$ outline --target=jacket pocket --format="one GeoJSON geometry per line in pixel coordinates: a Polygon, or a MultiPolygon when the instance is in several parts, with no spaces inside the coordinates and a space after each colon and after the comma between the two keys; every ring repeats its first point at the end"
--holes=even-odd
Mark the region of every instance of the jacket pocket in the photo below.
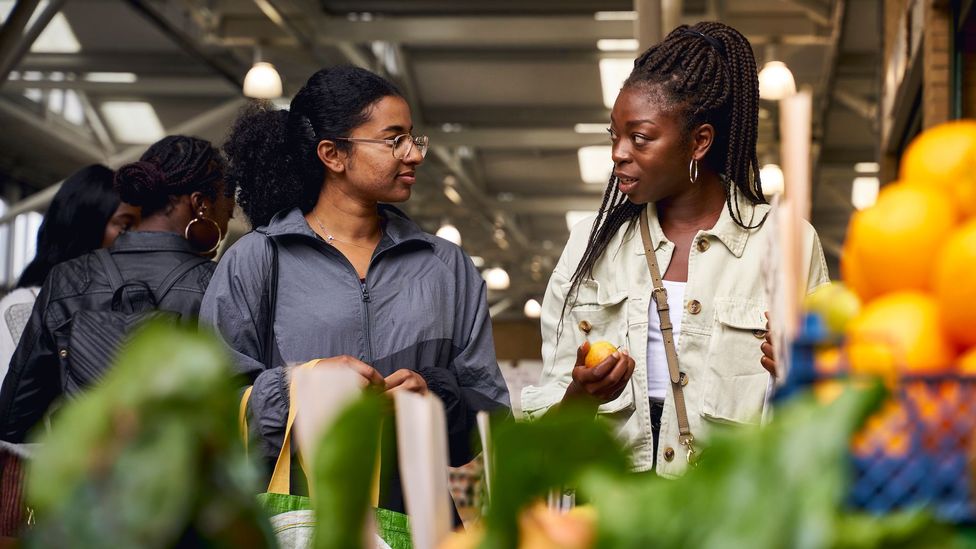
{"type": "Polygon", "coordinates": [[[605,340],[618,347],[626,343],[627,331],[626,305],[627,295],[626,290],[610,291],[596,280],[585,280],[579,287],[575,300],[570,302],[571,306],[566,317],[567,324],[566,328],[574,333],[573,339],[578,347],[585,339],[592,343],[605,340]]]}
{"type": "Polygon", "coordinates": [[[762,302],[733,298],[717,298],[715,304],[715,319],[712,329],[705,372],[705,385],[703,393],[702,415],[708,418],[732,423],[758,423],[761,419],[770,379],[769,375],[760,362],[762,355],[761,346],[765,333],[765,306],[762,302]]]}

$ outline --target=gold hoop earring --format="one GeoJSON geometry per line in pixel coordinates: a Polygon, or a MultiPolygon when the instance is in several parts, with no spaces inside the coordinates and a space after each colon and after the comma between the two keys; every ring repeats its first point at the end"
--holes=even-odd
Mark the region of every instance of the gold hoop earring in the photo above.
{"type": "Polygon", "coordinates": [[[698,165],[698,161],[693,158],[689,164],[689,179],[691,184],[695,184],[697,181],[699,173],[698,165]]]}
{"type": "Polygon", "coordinates": [[[196,217],[189,222],[186,227],[184,233],[184,237],[196,249],[202,254],[209,254],[215,252],[224,236],[217,222],[205,216],[205,210],[201,210],[196,217]],[[201,222],[209,222],[209,225],[205,224],[198,224],[201,222]]]}

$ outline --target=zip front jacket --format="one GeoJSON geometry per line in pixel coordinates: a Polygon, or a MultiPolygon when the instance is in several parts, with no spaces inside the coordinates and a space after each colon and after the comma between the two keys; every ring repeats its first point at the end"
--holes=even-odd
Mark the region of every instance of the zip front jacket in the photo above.
{"type": "Polygon", "coordinates": [[[310,228],[300,209],[280,212],[268,225],[246,235],[223,255],[201,307],[201,322],[216,328],[230,348],[235,364],[254,386],[249,403],[251,423],[261,436],[262,452],[268,459],[278,456],[288,411],[287,365],[342,355],[354,356],[387,376],[400,369],[416,370],[445,405],[452,466],[470,460],[471,431],[475,428],[475,412],[510,406],[508,392],[496,361],[484,280],[460,247],[426,233],[394,207],[380,206],[384,234],[372,257],[365,281],[361,281],[351,263],[310,228]],[[274,320],[274,364],[265,364],[269,311],[269,275],[273,256],[269,236],[273,236],[278,246],[278,282],[274,320]]]}
{"type": "MultiPolygon", "coordinates": [[[[671,310],[672,319],[681,316],[681,331],[677,347],[680,369],[687,377],[683,391],[692,435],[706,439],[712,423],[758,423],[764,414],[771,378],[759,361],[769,307],[766,297],[766,271],[777,273],[781,265],[769,265],[770,240],[777,237],[772,221],[753,229],[745,229],[736,224],[725,207],[713,229],[699,231],[690,252],[683,307],[671,310]]],[[[540,417],[561,400],[570,382],[578,347],[585,341],[607,340],[628,349],[636,364],[630,383],[618,398],[600,406],[598,411],[632,452],[633,467],[637,472],[650,470],[654,461],[652,433],[648,396],[647,351],[649,328],[649,311],[653,287],[637,222],[622,225],[592,269],[592,278],[584,280],[562,315],[573,273],[585,250],[593,217],[577,223],[549,282],[541,316],[543,368],[540,384],[522,389],[522,409],[530,420],[540,417]],[[587,336],[579,327],[584,321],[591,327],[587,336]]],[[[662,416],[656,470],[661,477],[676,477],[684,472],[687,462],[678,440],[679,433],[672,389],[668,384],[662,416]]],[[[828,282],[827,268],[817,233],[804,222],[800,252],[804,262],[797,283],[809,292],[828,282]]],[[[661,273],[666,272],[676,246],[665,237],[653,204],[648,206],[649,231],[661,273]]],[[[740,200],[739,210],[745,223],[752,225],[764,217],[771,207],[740,200]]]]}

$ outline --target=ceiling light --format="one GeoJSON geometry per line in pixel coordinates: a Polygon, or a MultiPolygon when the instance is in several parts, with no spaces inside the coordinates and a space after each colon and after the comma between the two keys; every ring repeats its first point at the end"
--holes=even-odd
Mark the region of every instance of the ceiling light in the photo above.
{"type": "Polygon", "coordinates": [[[138,79],[136,73],[126,72],[89,72],[84,75],[84,80],[89,82],[104,83],[135,83],[138,79]]]}
{"type": "Polygon", "coordinates": [[[795,94],[796,90],[795,80],[792,73],[785,63],[778,61],[769,61],[764,66],[758,75],[760,96],[761,98],[771,100],[780,100],[795,94]]]}
{"type": "Polygon", "coordinates": [[[760,170],[760,177],[762,184],[762,189],[763,193],[767,198],[784,193],[785,188],[784,175],[782,169],[776,164],[770,163],[762,166],[760,170]]]}
{"type": "Polygon", "coordinates": [[[621,59],[612,58],[608,59],[599,59],[599,66],[603,99],[604,103],[607,108],[612,108],[620,90],[633,69],[633,61],[629,59],[621,59]]]}
{"type": "Polygon", "coordinates": [[[852,187],[851,202],[856,209],[861,210],[873,206],[877,200],[880,186],[880,181],[878,177],[857,177],[853,179],[852,187]]]}
{"type": "Polygon", "coordinates": [[[574,132],[581,134],[607,134],[608,123],[579,123],[574,125],[574,132]]]}
{"type": "Polygon", "coordinates": [[[472,261],[472,262],[476,268],[480,268],[484,266],[485,262],[484,258],[480,256],[469,256],[472,261]]]}
{"type": "Polygon", "coordinates": [[[460,246],[462,242],[461,236],[459,230],[453,225],[445,222],[437,231],[435,235],[446,240],[456,245],[460,246]]]}
{"type": "Polygon", "coordinates": [[[854,165],[854,169],[856,173],[878,173],[880,169],[879,163],[875,162],[859,162],[854,165]]]}
{"type": "Polygon", "coordinates": [[[444,194],[450,201],[456,205],[460,205],[462,202],[462,197],[454,186],[444,185],[444,194]]]}
{"type": "Polygon", "coordinates": [[[587,218],[596,214],[596,211],[586,211],[570,210],[565,215],[567,226],[567,228],[571,231],[575,225],[587,218]]]}
{"type": "Polygon", "coordinates": [[[542,307],[540,303],[535,299],[530,299],[525,302],[524,306],[523,311],[526,317],[533,319],[537,319],[541,317],[542,307]]]}
{"type": "Polygon", "coordinates": [[[283,92],[282,82],[280,76],[275,68],[271,63],[258,61],[254,64],[245,77],[243,85],[243,92],[245,96],[260,99],[273,99],[281,96],[283,92]]]}
{"type": "Polygon", "coordinates": [[[578,158],[581,178],[585,183],[607,185],[613,170],[613,162],[611,158],[611,147],[607,145],[605,146],[593,146],[583,147],[578,150],[578,158]]]}
{"type": "Polygon", "coordinates": [[[119,142],[135,144],[150,144],[156,142],[165,135],[163,127],[153,107],[148,102],[132,101],[108,101],[101,104],[101,110],[113,134],[119,142]]]}
{"type": "Polygon", "coordinates": [[[601,51],[614,52],[625,51],[630,52],[637,51],[639,44],[638,40],[634,39],[599,39],[597,42],[597,48],[601,51]]]}
{"type": "Polygon", "coordinates": [[[594,14],[594,19],[598,21],[633,21],[638,19],[637,11],[599,11],[594,14]]]}
{"type": "Polygon", "coordinates": [[[504,269],[497,267],[493,268],[487,269],[482,273],[483,277],[489,290],[505,290],[509,288],[510,284],[510,278],[508,274],[504,269]]]}

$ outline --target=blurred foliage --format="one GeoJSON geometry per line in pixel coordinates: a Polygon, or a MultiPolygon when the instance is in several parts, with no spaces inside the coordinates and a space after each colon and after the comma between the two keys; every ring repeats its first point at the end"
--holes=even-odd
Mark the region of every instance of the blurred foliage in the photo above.
{"type": "Polygon", "coordinates": [[[238,434],[239,386],[223,350],[214,337],[164,323],[148,325],[134,336],[99,386],[61,408],[51,433],[40,437],[41,446],[30,468],[27,483],[28,503],[35,509],[37,524],[24,543],[34,547],[275,547],[270,527],[256,500],[257,477],[245,453],[238,434]]]}
{"type": "Polygon", "coordinates": [[[775,549],[787,547],[800,549],[902,547],[970,547],[952,528],[940,524],[923,511],[878,517],[854,513],[843,507],[848,488],[848,445],[852,434],[883,401],[884,391],[880,384],[866,389],[851,389],[827,407],[803,395],[777,410],[776,419],[764,428],[713,426],[700,464],[678,480],[665,480],[654,475],[621,472],[620,451],[600,422],[579,414],[580,410],[554,409],[536,424],[499,425],[494,458],[497,465],[492,488],[492,506],[488,513],[482,548],[518,547],[513,519],[530,501],[543,497],[549,488],[576,485],[578,497],[596,507],[598,531],[596,546],[611,548],[670,548],[775,549]]]}

